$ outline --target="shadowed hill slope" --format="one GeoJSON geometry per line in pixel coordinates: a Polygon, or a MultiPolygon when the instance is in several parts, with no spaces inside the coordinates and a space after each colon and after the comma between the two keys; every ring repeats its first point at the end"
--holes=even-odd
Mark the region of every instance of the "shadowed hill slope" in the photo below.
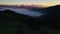
{"type": "Polygon", "coordinates": [[[17,28],[18,30],[17,29],[18,34],[21,33],[22,33],[24,32],[20,29],[24,26],[22,25],[27,25],[30,29],[35,30],[39,30],[39,28],[38,27],[44,23],[39,23],[41,22],[36,19],[27,15],[19,14],[13,11],[9,10],[3,10],[5,11],[0,11],[0,25],[3,27],[4,26],[8,28],[9,27],[13,27],[11,25],[16,25],[17,28]],[[15,24],[19,24],[17,25],[15,24]],[[12,24],[12,23],[13,23],[14,24],[12,24]]]}
{"type": "MultiPolygon", "coordinates": [[[[35,28],[38,27],[40,25],[40,23],[39,23],[40,21],[37,21],[37,19],[34,18],[27,15],[19,14],[15,12],[10,10],[0,11],[0,21],[2,23],[2,22],[5,23],[5,22],[2,21],[5,21],[6,19],[7,23],[9,23],[11,20],[13,21],[12,19],[18,19],[18,21],[20,21],[23,22],[25,24],[29,25],[29,26],[34,28],[35,27],[35,28]],[[9,21],[9,22],[8,21],[9,21]],[[39,24],[39,25],[38,24],[39,24]],[[36,26],[36,27],[35,26],[36,26]]],[[[42,23],[41,24],[42,24],[42,23]]]]}
{"type": "Polygon", "coordinates": [[[60,5],[55,5],[57,6],[53,6],[51,7],[45,8],[47,14],[43,16],[41,16],[43,17],[39,19],[43,19],[44,22],[45,20],[46,24],[47,22],[49,26],[52,26],[56,28],[56,29],[60,29],[60,5]]]}
{"type": "MultiPolygon", "coordinates": [[[[4,31],[3,29],[7,30],[5,28],[7,28],[10,31],[9,33],[7,33],[5,32],[6,34],[11,34],[11,31],[9,29],[16,26],[16,28],[18,30],[14,31],[15,28],[14,28],[12,33],[14,33],[15,32],[15,34],[18,32],[18,34],[20,33],[20,34],[23,34],[24,33],[24,31],[22,31],[22,29],[26,24],[30,26],[31,24],[27,22],[31,22],[33,20],[33,18],[29,16],[26,15],[23,15],[23,14],[18,14],[18,13],[16,13],[17,12],[11,11],[11,10],[0,11],[0,26],[1,28],[0,29],[1,29],[1,32],[3,30],[4,31]],[[4,26],[5,28],[3,28],[4,26]],[[30,24],[30,25],[29,24],[30,24]]],[[[4,34],[4,33],[3,34],[4,34]]]]}

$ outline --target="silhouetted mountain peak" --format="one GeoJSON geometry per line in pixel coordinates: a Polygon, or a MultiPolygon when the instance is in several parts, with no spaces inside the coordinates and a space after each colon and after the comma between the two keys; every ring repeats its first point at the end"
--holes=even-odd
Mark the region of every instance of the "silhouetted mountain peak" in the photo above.
{"type": "Polygon", "coordinates": [[[55,5],[57,6],[52,6],[47,8],[57,8],[55,9],[60,8],[60,5],[55,5]]]}
{"type": "Polygon", "coordinates": [[[59,13],[60,11],[60,5],[55,5],[57,6],[53,6],[43,9],[47,11],[45,12],[54,13],[59,13]]]}

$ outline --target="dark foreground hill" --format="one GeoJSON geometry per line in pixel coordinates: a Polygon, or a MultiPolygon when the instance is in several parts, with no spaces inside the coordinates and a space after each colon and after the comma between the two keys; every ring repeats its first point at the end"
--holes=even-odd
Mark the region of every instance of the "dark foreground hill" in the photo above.
{"type": "Polygon", "coordinates": [[[48,13],[46,17],[48,17],[45,19],[48,19],[48,23],[52,26],[53,26],[57,29],[60,29],[60,5],[55,5],[57,6],[54,6],[46,8],[46,12],[48,13]]]}
{"type": "Polygon", "coordinates": [[[44,20],[42,21],[48,23],[48,25],[56,29],[60,29],[60,5],[58,5],[50,7],[43,9],[47,11],[44,12],[48,13],[46,15],[42,16],[43,17],[39,19],[43,20],[42,19],[44,20]]]}
{"type": "MultiPolygon", "coordinates": [[[[16,26],[17,30],[15,31],[18,34],[20,33],[20,34],[23,34],[23,31],[21,30],[26,25],[28,26],[28,28],[36,30],[37,29],[38,30],[38,27],[40,24],[39,21],[36,21],[36,19],[27,15],[19,14],[13,11],[9,10],[0,11],[0,26],[2,28],[3,27],[9,28],[13,26],[15,27],[16,26]],[[39,25],[38,24],[39,24],[39,25]],[[18,33],[17,32],[18,32],[18,33]]],[[[42,24],[42,23],[41,24],[42,24]]],[[[5,29],[5,28],[4,29],[5,29]]],[[[2,29],[3,30],[3,29],[2,29]]]]}

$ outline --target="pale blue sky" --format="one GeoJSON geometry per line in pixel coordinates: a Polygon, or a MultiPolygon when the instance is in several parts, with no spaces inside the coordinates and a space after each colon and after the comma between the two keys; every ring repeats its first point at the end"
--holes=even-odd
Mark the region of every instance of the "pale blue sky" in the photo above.
{"type": "Polygon", "coordinates": [[[48,5],[46,4],[51,5],[60,4],[60,0],[0,0],[0,4],[39,4],[48,5]]]}

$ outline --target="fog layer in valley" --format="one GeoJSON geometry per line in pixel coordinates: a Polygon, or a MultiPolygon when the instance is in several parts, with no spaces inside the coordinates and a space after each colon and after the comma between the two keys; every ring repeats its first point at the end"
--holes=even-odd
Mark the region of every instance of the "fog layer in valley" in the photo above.
{"type": "Polygon", "coordinates": [[[38,11],[34,11],[24,8],[16,8],[18,9],[14,8],[16,9],[12,8],[2,7],[1,6],[0,11],[2,11],[6,9],[14,11],[14,12],[26,15],[33,17],[37,17],[42,15],[46,13],[41,13],[41,10],[40,12],[38,11]]]}

